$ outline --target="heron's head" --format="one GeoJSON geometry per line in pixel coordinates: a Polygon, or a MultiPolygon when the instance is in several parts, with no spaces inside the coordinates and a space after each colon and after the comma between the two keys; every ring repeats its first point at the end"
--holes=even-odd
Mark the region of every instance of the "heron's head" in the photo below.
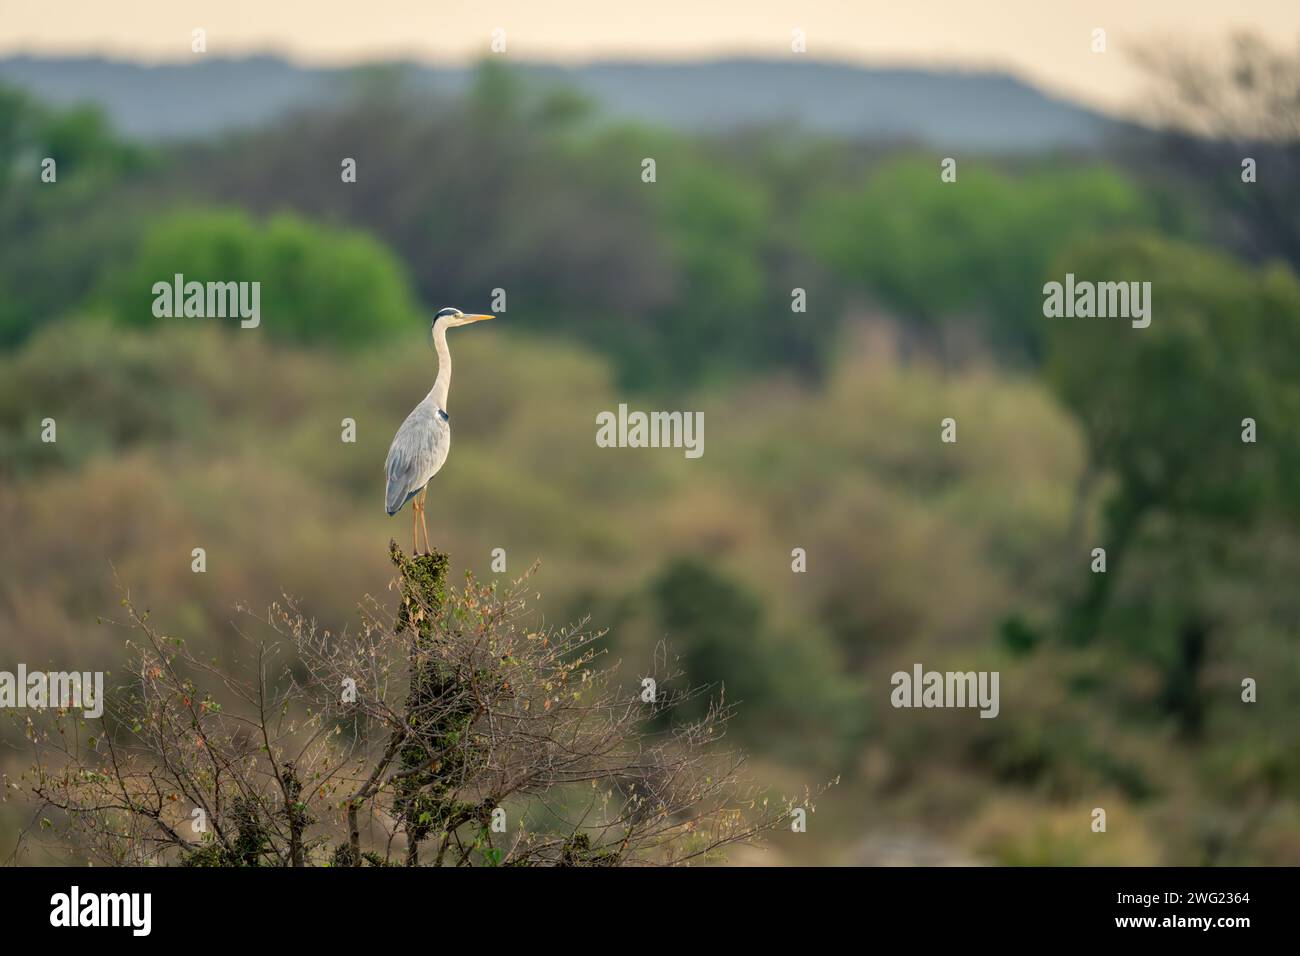
{"type": "Polygon", "coordinates": [[[445,328],[456,327],[480,321],[494,318],[493,314],[467,314],[456,308],[449,307],[442,309],[435,315],[431,325],[431,330],[435,330],[440,327],[445,328]]]}

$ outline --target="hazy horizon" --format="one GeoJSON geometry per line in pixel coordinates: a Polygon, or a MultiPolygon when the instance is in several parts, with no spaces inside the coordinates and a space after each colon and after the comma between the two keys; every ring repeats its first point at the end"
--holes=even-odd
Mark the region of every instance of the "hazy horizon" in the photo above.
{"type": "Polygon", "coordinates": [[[1229,8],[1206,1],[1153,0],[1139,7],[1116,0],[1046,5],[1027,0],[1006,0],[994,9],[976,8],[949,0],[921,0],[905,9],[871,10],[827,0],[769,10],[734,0],[721,0],[706,10],[682,0],[669,0],[618,18],[591,0],[574,0],[541,8],[515,0],[486,5],[452,2],[435,11],[412,0],[378,0],[362,5],[332,4],[325,18],[320,7],[291,3],[270,9],[241,0],[218,3],[202,0],[179,9],[161,0],[136,0],[125,9],[79,0],[58,3],[8,0],[0,30],[0,56],[93,56],[144,63],[182,63],[195,57],[189,48],[192,28],[206,30],[208,57],[275,56],[300,66],[343,66],[398,59],[428,65],[463,65],[488,55],[493,29],[505,29],[508,59],[572,66],[609,61],[696,62],[735,58],[783,59],[804,56],[811,60],[869,67],[1007,73],[1054,95],[1111,113],[1132,114],[1145,87],[1131,53],[1151,43],[1205,47],[1234,31],[1254,31],[1274,38],[1300,34],[1300,5],[1273,0],[1242,3],[1229,8]],[[1106,29],[1107,53],[1091,52],[1092,30],[1106,29]],[[791,53],[792,31],[805,31],[807,54],[791,53]]]}

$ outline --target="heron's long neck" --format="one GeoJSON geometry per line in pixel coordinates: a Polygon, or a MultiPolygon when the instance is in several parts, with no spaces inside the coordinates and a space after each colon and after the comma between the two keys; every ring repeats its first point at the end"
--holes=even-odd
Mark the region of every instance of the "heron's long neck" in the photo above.
{"type": "Polygon", "coordinates": [[[442,409],[447,410],[448,395],[452,368],[451,359],[446,337],[446,326],[441,326],[436,328],[433,334],[433,338],[438,360],[438,369],[434,384],[428,396],[442,409]]]}

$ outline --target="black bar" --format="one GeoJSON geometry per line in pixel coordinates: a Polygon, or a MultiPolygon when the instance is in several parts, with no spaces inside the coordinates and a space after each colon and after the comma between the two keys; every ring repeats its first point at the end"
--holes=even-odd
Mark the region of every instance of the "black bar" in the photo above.
{"type": "Polygon", "coordinates": [[[1297,881],[1294,869],[1091,868],[1087,869],[977,868],[862,869],[728,868],[583,870],[527,869],[133,869],[11,868],[0,870],[7,932],[14,938],[36,935],[114,938],[130,945],[145,939],[190,945],[197,941],[256,945],[271,940],[375,945],[423,926],[432,941],[463,930],[491,944],[515,940],[529,947],[550,934],[574,944],[600,928],[625,935],[598,938],[633,940],[645,932],[664,941],[698,933],[711,937],[770,939],[774,925],[847,933],[861,941],[884,934],[921,932],[925,941],[1038,941],[1127,936],[1145,941],[1204,939],[1230,945],[1244,934],[1293,932],[1297,881]],[[75,884],[83,907],[87,894],[149,893],[149,936],[136,938],[131,927],[52,927],[55,893],[70,896],[75,884]],[[1122,920],[1153,920],[1149,925],[1119,925],[1122,920]]]}

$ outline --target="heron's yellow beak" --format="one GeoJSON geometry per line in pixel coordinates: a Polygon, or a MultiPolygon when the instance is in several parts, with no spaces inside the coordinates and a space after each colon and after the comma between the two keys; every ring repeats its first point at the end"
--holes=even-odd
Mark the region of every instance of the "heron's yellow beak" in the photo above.
{"type": "Polygon", "coordinates": [[[495,317],[493,314],[468,314],[463,317],[470,323],[485,320],[489,320],[495,317]]]}

